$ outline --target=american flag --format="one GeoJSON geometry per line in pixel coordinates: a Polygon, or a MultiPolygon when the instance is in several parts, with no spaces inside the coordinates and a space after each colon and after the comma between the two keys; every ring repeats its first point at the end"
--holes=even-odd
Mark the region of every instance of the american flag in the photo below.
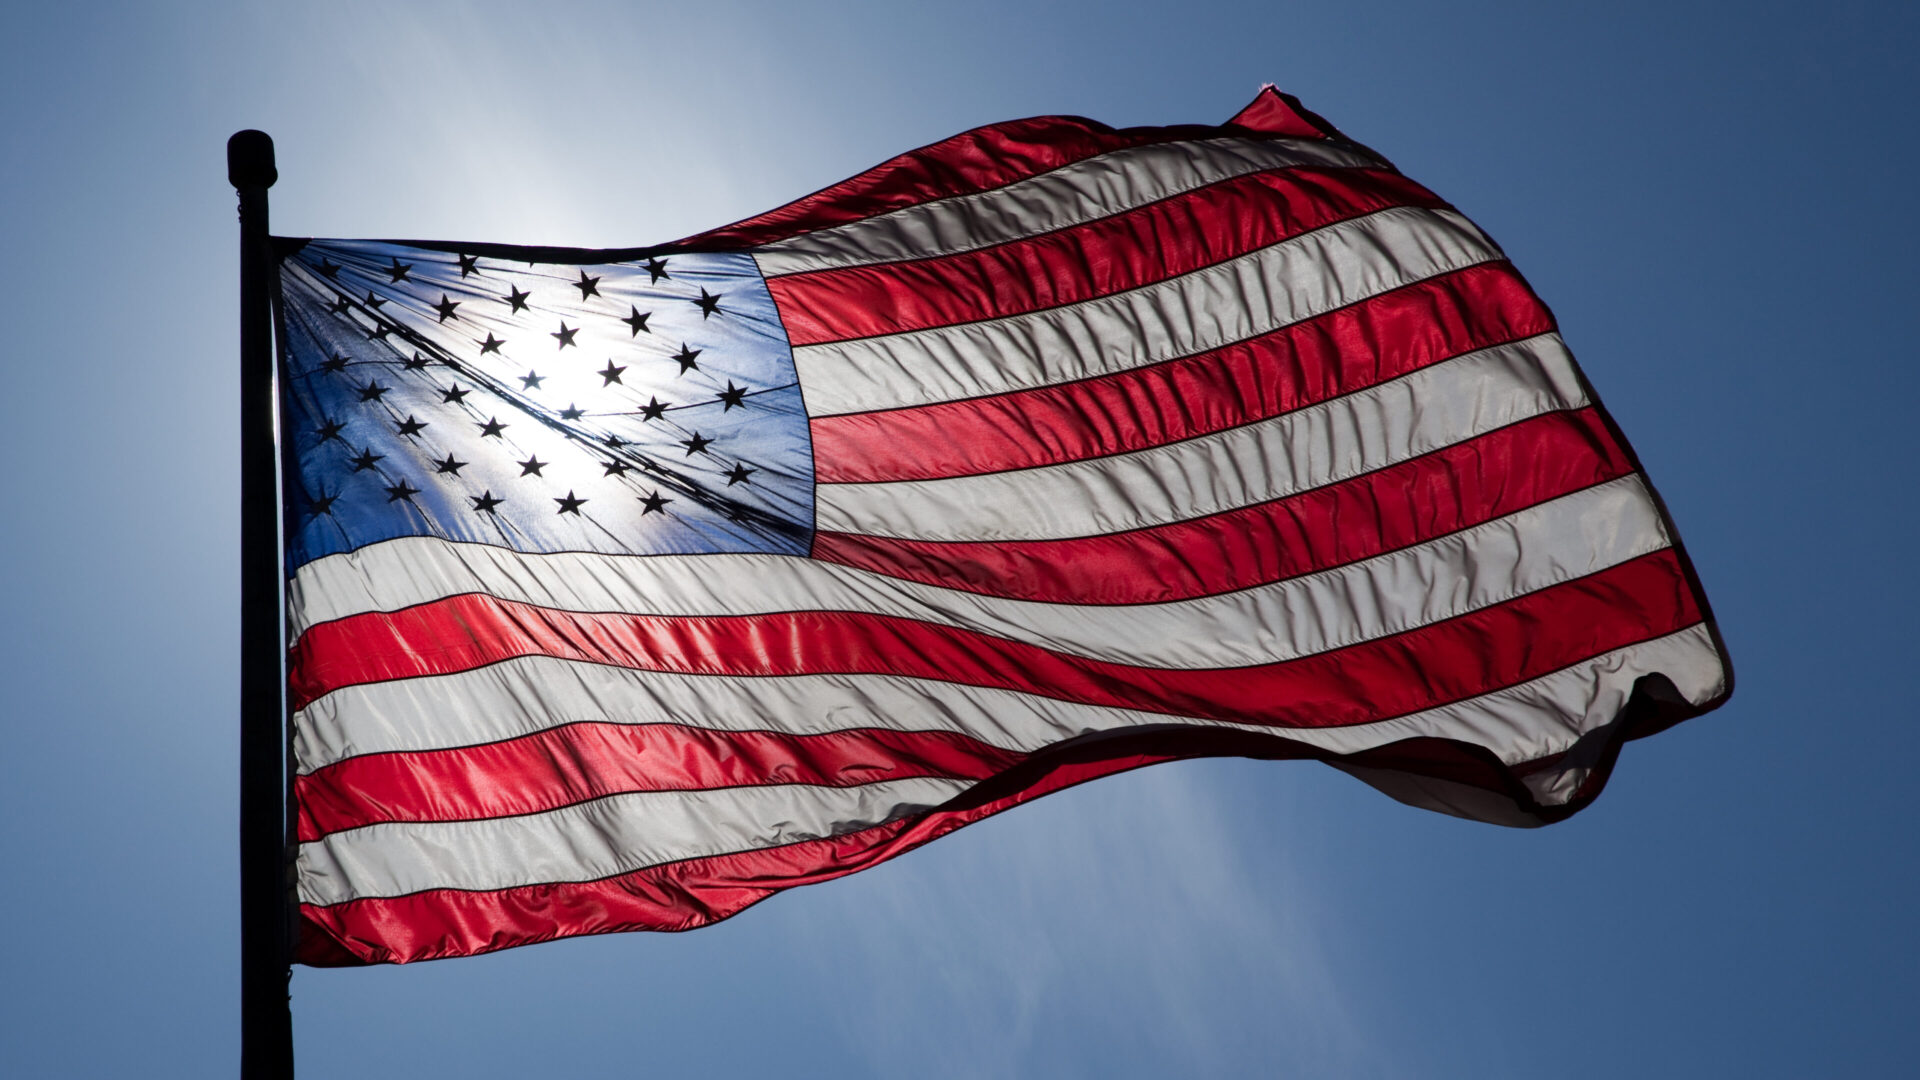
{"type": "Polygon", "coordinates": [[[593,932],[700,927],[788,887],[851,873],[1038,795],[1144,764],[1208,755],[1322,759],[1411,804],[1514,826],[1558,821],[1596,796],[1623,741],[1716,706],[1730,692],[1730,673],[1697,581],[1639,464],[1577,370],[1547,310],[1491,240],[1447,204],[1271,89],[1225,126],[1117,130],[1066,116],[994,124],[918,150],[771,213],[671,245],[617,252],[382,241],[279,240],[282,433],[302,960],[315,964],[409,962],[593,932]]]}

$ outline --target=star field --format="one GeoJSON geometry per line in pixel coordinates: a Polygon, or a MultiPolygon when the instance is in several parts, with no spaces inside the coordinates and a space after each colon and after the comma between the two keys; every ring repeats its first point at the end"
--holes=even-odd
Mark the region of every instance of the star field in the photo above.
{"type": "Polygon", "coordinates": [[[634,554],[758,551],[803,554],[810,542],[812,521],[811,447],[790,351],[770,297],[750,257],[730,254],[675,254],[627,263],[544,263],[363,241],[310,241],[283,260],[284,420],[299,466],[289,491],[289,565],[408,534],[501,545],[528,552],[587,551],[634,554]]]}

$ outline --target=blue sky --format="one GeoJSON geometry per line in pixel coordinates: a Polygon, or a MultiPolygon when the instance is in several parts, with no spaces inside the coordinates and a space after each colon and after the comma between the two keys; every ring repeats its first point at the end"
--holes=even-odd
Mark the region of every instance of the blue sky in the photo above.
{"type": "Polygon", "coordinates": [[[1522,833],[1415,812],[1318,765],[1222,761],[1163,767],[1093,784],[977,826],[869,873],[784,895],[726,924],[684,935],[622,935],[398,969],[299,971],[293,984],[301,1076],[560,1076],[582,1071],[859,1077],[1313,1075],[1374,1077],[1899,1075],[1919,1051],[1915,864],[1903,765],[1920,751],[1912,702],[1915,344],[1916,8],[1904,4],[1382,3],[10,5],[1,16],[1,291],[12,328],[0,366],[0,725],[0,886],[6,921],[0,1060],[9,1076],[222,1076],[237,1058],[235,225],[222,148],[232,130],[260,126],[279,142],[276,232],[601,246],[664,241],[772,207],[906,149],[984,122],[1078,112],[1116,125],[1223,121],[1272,80],[1479,220],[1531,278],[1670,503],[1714,603],[1741,682],[1729,707],[1628,749],[1606,797],[1568,824],[1522,833]]]}

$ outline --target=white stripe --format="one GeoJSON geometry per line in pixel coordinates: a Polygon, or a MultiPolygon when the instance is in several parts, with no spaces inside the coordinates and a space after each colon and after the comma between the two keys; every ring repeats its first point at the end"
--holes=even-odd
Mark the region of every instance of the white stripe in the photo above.
{"type": "MultiPolygon", "coordinates": [[[[1250,731],[1276,731],[1265,725],[1173,717],[1157,712],[1073,703],[1022,692],[890,675],[808,675],[749,679],[640,671],[546,657],[527,657],[461,673],[347,688],[296,713],[296,768],[305,775],[341,760],[367,754],[440,750],[498,742],[577,723],[636,725],[670,723],[718,731],[770,731],[806,736],[858,729],[953,732],[1000,748],[1026,752],[1092,733],[1175,722],[1250,731]]],[[[1672,679],[1689,702],[1702,704],[1724,690],[1724,673],[1704,624],[1653,641],[1629,646],[1505,690],[1398,718],[1368,724],[1285,732],[1290,738],[1337,753],[1349,753],[1420,735],[1455,738],[1486,747],[1508,764],[1535,759],[1564,750],[1574,738],[1615,718],[1639,676],[1660,671],[1672,679]]]]}
{"type": "Polygon", "coordinates": [[[1401,207],[1384,210],[1319,229],[1211,266],[1127,291],[1035,312],[953,326],[793,348],[793,357],[812,417],[937,403],[1067,382],[1217,349],[1430,277],[1503,257],[1497,247],[1465,219],[1452,211],[1401,207]]]}
{"type": "MultiPolygon", "coordinates": [[[[1542,806],[1565,805],[1575,796],[1603,755],[1604,744],[1580,739],[1620,718],[1639,678],[1656,673],[1667,676],[1685,701],[1701,706],[1725,693],[1727,673],[1708,626],[1703,623],[1659,639],[1622,649],[1508,690],[1390,723],[1406,734],[1444,737],[1487,747],[1503,762],[1512,766],[1560,755],[1550,766],[1521,770],[1519,780],[1542,806]]],[[[1405,803],[1475,820],[1525,827],[1544,825],[1543,819],[1506,797],[1439,778],[1335,762],[1336,766],[1405,803]]]]}
{"type": "Polygon", "coordinates": [[[930,541],[1024,541],[1091,536],[1188,520],[1286,496],[1364,474],[1548,412],[1587,404],[1571,358],[1555,333],[1458,357],[1352,394],[1248,425],[1149,449],[1049,466],[944,479],[816,486],[815,527],[828,531],[930,541]]]}
{"type": "MultiPolygon", "coordinates": [[[[547,882],[592,880],[685,858],[747,850],[842,833],[930,809],[963,792],[972,781],[911,779],[847,788],[794,785],[618,795],[544,813],[468,822],[379,824],[342,832],[299,846],[299,888],[302,901],[324,905],[368,896],[394,896],[431,888],[494,889],[547,882]]],[[[1722,692],[1725,677],[1709,636],[1701,626],[1595,658],[1518,686],[1446,707],[1369,725],[1329,729],[1264,730],[1334,753],[1351,753],[1421,735],[1462,739],[1484,745],[1509,765],[1566,751],[1582,735],[1616,719],[1640,675],[1666,673],[1690,702],[1703,703],[1722,692]]],[[[1141,726],[1166,727],[1167,716],[1047,702],[1026,696],[929,682],[868,679],[765,680],[754,684],[820,697],[824,714],[857,721],[869,707],[881,727],[897,727],[902,705],[955,718],[987,716],[999,732],[1024,725],[1010,745],[1029,751],[1076,735],[1141,726]]],[[[697,698],[708,688],[753,689],[737,681],[709,679],[694,689],[697,698]]],[[[627,675],[631,682],[698,684],[697,680],[627,675]]],[[[603,674],[596,689],[628,690],[603,674]]],[[[1186,721],[1199,727],[1248,727],[1207,721],[1186,721]]]]}
{"type": "Polygon", "coordinates": [[[991,597],[910,582],[848,567],[777,556],[527,556],[498,549],[434,541],[384,544],[380,576],[400,591],[375,590],[382,598],[420,603],[416,582],[434,591],[476,592],[568,610],[682,617],[725,616],[787,611],[836,611],[904,618],[967,630],[1105,662],[1165,669],[1234,668],[1296,659],[1449,619],[1668,547],[1656,507],[1637,474],[1568,495],[1436,540],[1340,567],[1228,593],[1166,603],[1122,606],[1082,606],[991,597]]]}
{"type": "Polygon", "coordinates": [[[754,252],[763,272],[772,275],[929,257],[971,250],[1092,221],[1226,179],[1257,172],[1303,165],[1327,167],[1379,167],[1381,163],[1349,148],[1320,141],[1224,138],[1152,145],[1113,151],[988,191],[940,199],[759,247],[754,252]]]}
{"type": "Polygon", "coordinates": [[[627,793],[542,813],[475,821],[436,823],[382,823],[337,833],[299,846],[298,865],[300,901],[325,905],[359,898],[397,896],[434,888],[485,890],[552,882],[592,881],[672,861],[757,849],[846,833],[923,811],[951,799],[973,781],[914,778],[843,788],[785,785],[697,791],[627,793]]]}

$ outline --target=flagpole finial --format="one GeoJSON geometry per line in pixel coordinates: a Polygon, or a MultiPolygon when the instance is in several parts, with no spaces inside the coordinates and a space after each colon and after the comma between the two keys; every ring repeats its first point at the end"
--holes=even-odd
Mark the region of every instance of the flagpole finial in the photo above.
{"type": "Polygon", "coordinates": [[[271,187],[277,179],[273,140],[266,132],[250,129],[237,132],[230,137],[227,146],[229,181],[237,189],[252,187],[271,187]]]}

